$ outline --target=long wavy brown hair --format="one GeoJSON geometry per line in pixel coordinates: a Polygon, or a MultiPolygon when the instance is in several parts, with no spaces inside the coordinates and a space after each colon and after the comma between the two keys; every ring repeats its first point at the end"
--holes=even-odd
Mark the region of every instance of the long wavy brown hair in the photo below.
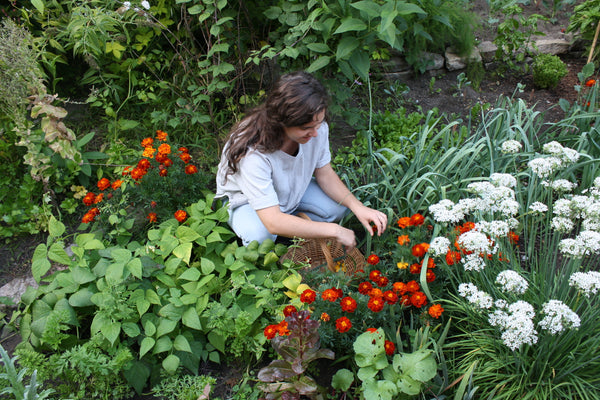
{"type": "Polygon", "coordinates": [[[228,144],[224,155],[227,159],[228,168],[225,177],[238,171],[239,162],[246,154],[249,148],[253,148],[259,151],[267,153],[280,149],[283,144],[285,132],[283,128],[303,126],[313,121],[314,116],[327,109],[328,97],[326,89],[315,77],[308,73],[300,71],[282,75],[267,96],[266,101],[252,110],[237,124],[233,127],[228,139],[228,144]]]}

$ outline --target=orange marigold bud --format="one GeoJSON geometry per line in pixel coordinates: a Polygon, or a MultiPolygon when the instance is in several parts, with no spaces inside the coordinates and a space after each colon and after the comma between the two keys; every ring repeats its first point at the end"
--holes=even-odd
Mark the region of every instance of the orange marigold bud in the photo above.
{"type": "Polygon", "coordinates": [[[147,216],[146,218],[149,220],[149,223],[153,223],[157,221],[157,214],[154,212],[150,212],[147,216]]]}
{"type": "Polygon", "coordinates": [[[585,84],[586,87],[592,87],[596,84],[596,80],[594,79],[588,79],[585,84]]]}

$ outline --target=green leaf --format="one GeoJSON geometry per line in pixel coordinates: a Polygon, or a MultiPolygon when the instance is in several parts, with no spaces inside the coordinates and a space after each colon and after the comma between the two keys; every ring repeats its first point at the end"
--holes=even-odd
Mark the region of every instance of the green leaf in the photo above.
{"type": "Polygon", "coordinates": [[[126,266],[128,271],[135,277],[139,279],[142,279],[143,273],[143,268],[142,264],[141,259],[137,258],[133,258],[128,262],[126,266]]]}
{"type": "Polygon", "coordinates": [[[121,263],[114,263],[109,265],[106,271],[105,276],[106,283],[112,286],[122,283],[123,279],[124,265],[121,263]]]}
{"type": "Polygon", "coordinates": [[[34,279],[39,283],[42,277],[50,270],[51,266],[50,262],[47,258],[47,248],[44,243],[40,243],[36,248],[33,255],[32,260],[32,274],[34,279]]]}
{"type": "Polygon", "coordinates": [[[161,303],[160,297],[158,295],[155,291],[151,289],[147,289],[145,295],[146,300],[147,300],[152,304],[160,305],[161,303]]]}
{"type": "Polygon", "coordinates": [[[150,337],[145,337],[142,341],[140,345],[140,355],[139,357],[141,358],[149,351],[153,348],[156,342],[154,338],[150,337]]]}
{"type": "Polygon", "coordinates": [[[312,51],[319,53],[327,53],[331,51],[329,47],[326,43],[309,43],[308,45],[307,43],[307,48],[312,51]]]}
{"type": "Polygon", "coordinates": [[[198,314],[195,307],[190,307],[185,310],[182,316],[182,321],[183,325],[187,326],[187,327],[201,331],[202,327],[198,314]]]}
{"type": "Polygon", "coordinates": [[[352,67],[354,71],[356,71],[360,78],[364,80],[365,82],[368,78],[370,67],[370,61],[369,57],[367,53],[363,51],[356,51],[350,56],[349,62],[352,67]]]}
{"type": "Polygon", "coordinates": [[[193,246],[192,243],[187,242],[189,243],[183,243],[178,246],[173,250],[173,254],[177,257],[182,259],[185,263],[189,265],[190,260],[193,246]]]}
{"type": "Polygon", "coordinates": [[[426,15],[427,15],[427,12],[415,4],[410,3],[406,2],[402,2],[400,3],[396,3],[397,6],[396,9],[397,10],[399,15],[419,14],[426,15]]]}
{"type": "Polygon", "coordinates": [[[225,338],[221,335],[215,332],[216,331],[211,331],[208,335],[209,342],[218,350],[222,353],[225,353],[225,338]]]}
{"type": "Polygon", "coordinates": [[[143,322],[144,332],[146,336],[154,336],[156,332],[156,326],[151,320],[147,319],[143,322]]]}
{"type": "Polygon", "coordinates": [[[48,254],[48,258],[53,261],[64,265],[68,265],[71,263],[71,259],[65,250],[61,243],[53,243],[50,247],[48,254]]]}
{"type": "Polygon", "coordinates": [[[118,120],[118,123],[120,130],[124,131],[125,130],[129,130],[137,128],[140,124],[138,121],[134,120],[130,120],[122,118],[118,120]]]}
{"type": "Polygon", "coordinates": [[[347,392],[352,384],[354,380],[354,374],[348,369],[343,368],[338,370],[332,378],[332,387],[337,390],[339,390],[343,392],[347,392]]]}
{"type": "Polygon", "coordinates": [[[56,219],[53,215],[52,215],[49,221],[48,232],[51,237],[56,238],[62,236],[66,229],[64,224],[56,219]]]}
{"type": "Polygon", "coordinates": [[[180,364],[180,358],[173,354],[171,354],[165,358],[162,363],[163,368],[170,374],[174,374],[177,370],[180,364]]]}
{"type": "Polygon", "coordinates": [[[373,1],[369,0],[364,0],[349,4],[353,7],[363,12],[371,19],[376,18],[381,16],[381,6],[373,1]]]}
{"type": "Polygon", "coordinates": [[[199,238],[200,236],[195,230],[189,227],[185,226],[182,225],[177,228],[175,235],[180,241],[181,242],[192,242],[199,238]]]}
{"type": "Polygon", "coordinates": [[[72,277],[75,282],[79,284],[83,284],[95,281],[97,278],[95,274],[87,268],[75,266],[71,268],[72,277]]]}
{"type": "Polygon", "coordinates": [[[74,307],[85,307],[92,306],[95,304],[91,301],[91,297],[95,294],[89,287],[85,287],[72,294],[69,298],[69,304],[74,307]]]}
{"type": "Polygon", "coordinates": [[[113,345],[117,339],[120,333],[121,329],[121,324],[118,322],[114,322],[107,324],[103,325],[100,329],[100,331],[107,340],[113,345]]]}
{"type": "Polygon", "coordinates": [[[282,10],[280,7],[272,6],[262,13],[269,19],[272,20],[276,19],[282,14],[282,10]]]}
{"type": "Polygon", "coordinates": [[[306,72],[313,73],[318,70],[325,67],[326,66],[330,63],[330,57],[328,56],[320,56],[306,68],[306,72]]]}
{"type": "Polygon", "coordinates": [[[126,249],[120,248],[118,248],[111,251],[111,256],[113,259],[115,263],[119,263],[126,264],[132,257],[132,252],[126,249]]]}
{"type": "Polygon", "coordinates": [[[135,390],[139,394],[141,394],[145,386],[150,375],[150,368],[143,362],[138,361],[134,361],[130,363],[127,369],[124,370],[123,373],[127,381],[135,390]]]}
{"type": "Polygon", "coordinates": [[[336,52],[336,60],[347,59],[350,54],[358,47],[360,43],[358,39],[354,37],[348,36],[341,39],[338,45],[336,52]]]}
{"type": "Polygon", "coordinates": [[[43,14],[45,9],[45,4],[43,0],[31,0],[32,5],[36,8],[39,13],[43,14]]]}
{"type": "Polygon", "coordinates": [[[167,336],[161,336],[158,340],[157,338],[155,345],[154,344],[153,354],[159,354],[159,353],[171,351],[172,347],[172,343],[171,339],[167,336]]]}
{"type": "Polygon", "coordinates": [[[130,322],[125,322],[127,323],[123,323],[122,328],[123,332],[128,336],[132,338],[135,338],[139,336],[141,332],[139,327],[136,323],[130,322]]]}
{"type": "Polygon", "coordinates": [[[192,352],[192,350],[188,341],[183,335],[178,335],[175,339],[173,345],[175,350],[187,352],[192,352]]]}
{"type": "Polygon", "coordinates": [[[165,335],[171,332],[177,327],[178,323],[178,321],[171,320],[167,318],[162,318],[160,321],[159,325],[157,328],[156,337],[160,337],[165,335]]]}
{"type": "Polygon", "coordinates": [[[339,27],[335,30],[334,34],[338,34],[350,31],[362,31],[367,29],[367,26],[362,20],[350,17],[343,20],[339,27]]]}
{"type": "Polygon", "coordinates": [[[198,269],[196,268],[190,267],[192,268],[189,268],[185,271],[179,276],[179,279],[190,281],[197,281],[202,275],[198,269]]]}

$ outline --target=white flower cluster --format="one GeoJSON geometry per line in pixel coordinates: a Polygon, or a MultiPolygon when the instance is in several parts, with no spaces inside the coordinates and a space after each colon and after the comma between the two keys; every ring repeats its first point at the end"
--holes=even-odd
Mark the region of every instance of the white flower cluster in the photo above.
{"type": "Polygon", "coordinates": [[[531,204],[529,208],[533,212],[542,214],[548,211],[548,207],[546,204],[539,202],[535,202],[531,204]]]}
{"type": "Polygon", "coordinates": [[[462,233],[457,239],[457,241],[466,254],[461,259],[461,261],[465,270],[482,271],[485,267],[485,258],[487,255],[496,254],[498,246],[494,241],[490,240],[486,234],[475,229],[462,233]]]}
{"type": "Polygon", "coordinates": [[[575,183],[565,179],[557,179],[551,182],[547,181],[542,181],[542,186],[549,187],[556,191],[560,193],[567,193],[573,191],[578,185],[575,183]]]}
{"type": "Polygon", "coordinates": [[[534,308],[528,303],[524,301],[518,301],[507,306],[507,309],[499,309],[490,314],[488,319],[489,323],[493,326],[499,327],[501,331],[501,337],[505,345],[514,351],[521,347],[524,344],[532,345],[538,342],[538,338],[533,319],[535,316],[534,308]]]}
{"type": "Polygon", "coordinates": [[[563,146],[559,143],[555,141],[548,143],[543,146],[543,152],[550,155],[546,157],[535,158],[528,162],[528,165],[537,176],[542,179],[546,179],[559,170],[575,162],[579,159],[580,155],[577,151],[563,146]]]}
{"type": "Polygon", "coordinates": [[[432,257],[435,257],[445,255],[450,249],[450,240],[445,237],[435,237],[430,243],[428,251],[432,257]]]}
{"type": "Polygon", "coordinates": [[[478,289],[474,284],[470,283],[463,283],[459,285],[458,290],[459,295],[466,298],[468,302],[480,309],[490,309],[493,304],[493,298],[487,293],[478,289]]]}
{"type": "Polygon", "coordinates": [[[501,151],[506,154],[514,154],[520,152],[523,146],[522,145],[519,141],[515,140],[507,140],[502,143],[501,147],[501,151]]]}
{"type": "Polygon", "coordinates": [[[583,292],[586,297],[590,297],[592,295],[596,295],[600,290],[600,272],[594,271],[590,271],[588,272],[574,272],[569,279],[569,286],[574,287],[583,292]]]}
{"type": "Polygon", "coordinates": [[[506,236],[512,228],[514,229],[509,222],[514,222],[507,220],[496,220],[494,221],[480,221],[475,224],[475,230],[485,233],[491,236],[497,237],[506,236]]]}
{"type": "MultiPolygon", "coordinates": [[[[143,9],[148,10],[150,9],[150,4],[147,0],[143,0],[140,4],[143,9]]],[[[126,12],[127,11],[132,8],[131,7],[132,5],[130,1],[124,1],[123,4],[123,8],[126,12]]],[[[135,7],[134,6],[134,11],[139,11],[139,8],[135,7]]]]}
{"type": "MultiPolygon", "coordinates": [[[[468,190],[478,195],[479,196],[477,209],[483,212],[491,213],[492,214],[498,212],[505,216],[512,216],[518,213],[520,205],[515,199],[515,191],[508,186],[498,186],[490,182],[475,182],[477,183],[472,183],[467,186],[468,190]]],[[[513,184],[513,182],[505,178],[506,174],[496,174],[504,177],[500,180],[495,180],[498,182],[513,184]]]]}
{"type": "Polygon", "coordinates": [[[546,330],[553,335],[560,333],[569,328],[577,328],[581,325],[580,317],[565,304],[558,300],[551,300],[544,304],[541,313],[546,316],[538,323],[541,329],[546,330]]]}
{"type": "Polygon", "coordinates": [[[528,284],[527,280],[520,275],[514,270],[504,270],[497,275],[496,279],[496,283],[501,286],[501,291],[505,293],[509,293],[522,294],[528,289],[528,284]]]}
{"type": "Polygon", "coordinates": [[[566,255],[575,258],[581,258],[589,255],[600,254],[600,232],[592,231],[582,231],[574,238],[569,238],[561,240],[559,244],[559,250],[566,255]]]}
{"type": "Polygon", "coordinates": [[[437,203],[429,206],[429,210],[433,215],[434,221],[442,223],[457,223],[461,221],[466,215],[463,208],[459,206],[452,201],[448,199],[443,199],[437,203]]]}

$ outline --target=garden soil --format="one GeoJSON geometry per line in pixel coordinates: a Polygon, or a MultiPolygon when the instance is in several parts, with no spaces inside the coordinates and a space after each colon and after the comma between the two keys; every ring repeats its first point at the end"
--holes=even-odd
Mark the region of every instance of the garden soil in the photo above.
{"type": "MultiPolygon", "coordinates": [[[[457,89],[458,76],[465,70],[448,71],[444,69],[431,71],[418,75],[414,74],[403,79],[399,82],[409,89],[402,99],[402,105],[410,112],[417,111],[426,112],[435,108],[446,115],[465,119],[470,113],[471,108],[477,104],[495,104],[500,96],[515,96],[525,100],[527,104],[543,112],[545,121],[549,123],[558,121],[563,118],[564,114],[557,104],[560,99],[565,99],[572,103],[578,98],[574,87],[579,83],[577,75],[586,63],[587,54],[576,46],[567,53],[560,56],[566,64],[569,71],[567,76],[561,80],[557,87],[550,89],[538,89],[534,87],[532,75],[528,73],[519,73],[507,71],[500,75],[497,69],[486,69],[478,91],[469,85],[459,92],[457,89]],[[523,91],[516,93],[518,83],[524,85],[523,91]]],[[[44,234],[18,237],[0,245],[0,287],[16,278],[30,277],[31,256],[36,246],[47,239],[44,234]]],[[[205,365],[202,372],[214,375],[218,378],[217,396],[225,396],[239,380],[247,366],[231,366],[205,365]]],[[[494,40],[496,29],[486,22],[492,17],[486,0],[473,1],[473,12],[481,18],[481,25],[477,31],[477,38],[480,42],[494,40]]],[[[553,21],[541,22],[538,27],[549,38],[562,38],[568,25],[570,12],[574,6],[570,6],[568,10],[561,10],[553,21]]],[[[345,126],[343,121],[334,121],[339,128],[331,134],[333,152],[341,146],[350,145],[356,133],[350,126],[345,126]]],[[[523,7],[525,16],[534,13],[549,15],[549,11],[541,0],[537,0],[523,7]]],[[[17,334],[3,331],[0,343],[10,352],[19,341],[17,334]]]]}

